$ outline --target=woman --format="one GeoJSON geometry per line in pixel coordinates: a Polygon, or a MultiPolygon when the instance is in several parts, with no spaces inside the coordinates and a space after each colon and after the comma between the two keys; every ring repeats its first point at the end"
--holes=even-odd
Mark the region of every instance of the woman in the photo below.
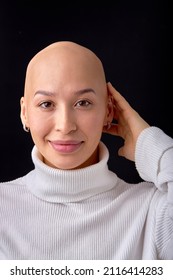
{"type": "Polygon", "coordinates": [[[106,82],[104,70],[101,61],[93,52],[84,47],[72,42],[65,41],[53,43],[36,54],[30,62],[27,68],[24,95],[21,99],[21,119],[25,130],[31,133],[34,144],[32,152],[32,158],[35,168],[25,176],[10,182],[0,183],[0,259],[7,259],[143,259],[173,259],[173,139],[168,136],[159,128],[150,126],[139,115],[113,87],[110,83],[106,82]],[[142,179],[147,181],[136,184],[130,184],[117,177],[107,166],[109,155],[108,148],[100,141],[103,131],[124,138],[124,144],[119,150],[118,154],[130,160],[135,161],[136,167],[142,179]]]}

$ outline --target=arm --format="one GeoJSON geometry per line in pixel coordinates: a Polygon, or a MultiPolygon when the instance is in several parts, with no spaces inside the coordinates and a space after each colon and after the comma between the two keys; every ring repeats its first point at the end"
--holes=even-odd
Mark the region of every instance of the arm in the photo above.
{"type": "Polygon", "coordinates": [[[153,182],[156,187],[161,191],[156,194],[159,198],[153,206],[151,206],[149,213],[148,223],[154,224],[154,237],[157,249],[159,259],[173,259],[173,139],[167,135],[160,129],[149,125],[142,119],[136,111],[134,111],[127,101],[109,84],[108,85],[109,94],[111,95],[114,108],[114,118],[117,122],[117,124],[112,124],[108,132],[108,133],[122,137],[124,140],[124,144],[119,151],[119,155],[131,160],[135,161],[136,167],[141,177],[142,178],[147,181],[153,182]],[[156,211],[156,217],[154,214],[156,211]]]}
{"type": "MultiPolygon", "coordinates": [[[[135,161],[136,166],[139,173],[142,178],[147,181],[152,181],[159,191],[156,192],[153,201],[155,202],[151,203],[148,215],[148,220],[149,228],[153,227],[153,238],[156,245],[158,257],[160,259],[173,259],[173,139],[167,135],[160,129],[156,127],[150,127],[142,131],[142,132],[139,136],[136,144],[135,161]]],[[[147,242],[145,249],[146,253],[150,243],[147,242]]],[[[148,231],[146,237],[149,233],[148,231]]]]}

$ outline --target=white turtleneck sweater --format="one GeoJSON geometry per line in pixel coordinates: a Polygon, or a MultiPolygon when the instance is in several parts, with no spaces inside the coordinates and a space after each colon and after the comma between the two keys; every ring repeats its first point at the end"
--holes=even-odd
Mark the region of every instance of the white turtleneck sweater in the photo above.
{"type": "Polygon", "coordinates": [[[0,184],[0,259],[35,259],[76,260],[151,259],[173,259],[173,139],[166,135],[159,128],[151,127],[144,130],[138,138],[135,155],[136,159],[136,167],[142,179],[148,181],[135,184],[128,183],[117,177],[108,167],[107,163],[109,156],[108,148],[100,141],[100,159],[98,163],[89,167],[71,171],[54,169],[44,164],[36,146],[32,151],[32,158],[35,168],[28,174],[18,179],[0,184]]]}

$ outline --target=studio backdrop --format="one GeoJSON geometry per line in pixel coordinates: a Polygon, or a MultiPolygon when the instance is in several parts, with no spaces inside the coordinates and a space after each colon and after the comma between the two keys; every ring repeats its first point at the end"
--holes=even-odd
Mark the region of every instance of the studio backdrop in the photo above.
{"type": "MultiPolygon", "coordinates": [[[[30,135],[24,132],[20,119],[20,99],[23,94],[26,67],[31,57],[47,45],[59,40],[70,40],[85,46],[94,51],[101,59],[105,69],[106,77],[139,113],[151,125],[160,127],[169,135],[173,137],[173,127],[171,121],[172,117],[170,91],[170,10],[169,1],[115,1],[113,6],[100,6],[86,5],[59,7],[57,1],[14,1],[10,4],[6,3],[0,8],[0,35],[1,41],[0,50],[1,65],[0,70],[0,92],[1,96],[0,119],[0,162],[0,181],[8,181],[24,175],[33,168],[31,157],[31,152],[33,145],[30,135]]],[[[110,151],[109,166],[120,177],[129,182],[137,182],[141,181],[137,173],[134,163],[123,158],[118,157],[117,152],[123,142],[119,138],[104,134],[102,138],[110,151]]]]}

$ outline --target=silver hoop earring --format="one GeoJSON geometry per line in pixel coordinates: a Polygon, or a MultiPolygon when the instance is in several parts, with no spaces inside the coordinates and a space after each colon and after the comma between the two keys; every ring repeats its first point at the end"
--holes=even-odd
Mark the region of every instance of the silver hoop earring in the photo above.
{"type": "Polygon", "coordinates": [[[24,124],[23,123],[23,128],[25,132],[29,132],[31,130],[24,124]]]}

